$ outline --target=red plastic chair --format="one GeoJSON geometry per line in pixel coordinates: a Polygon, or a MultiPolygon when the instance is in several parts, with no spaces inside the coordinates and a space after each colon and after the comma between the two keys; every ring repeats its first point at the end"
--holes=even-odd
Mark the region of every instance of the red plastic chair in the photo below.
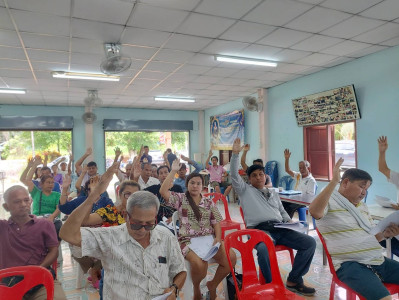
{"type": "MultiPolygon", "coordinates": [[[[332,260],[328,250],[324,239],[317,228],[316,229],[317,233],[323,246],[325,253],[327,257],[328,263],[332,277],[331,285],[330,290],[330,300],[334,300],[335,289],[335,285],[337,285],[342,288],[346,289],[347,299],[348,300],[355,300],[357,295],[358,296],[360,300],[365,300],[367,299],[363,297],[357,293],[344,283],[338,279],[332,260]]],[[[384,283],[384,286],[387,288],[391,295],[393,295],[399,293],[399,285],[397,284],[384,283]]]]}
{"type": "Polygon", "coordinates": [[[275,247],[272,240],[265,232],[254,229],[248,229],[244,230],[240,230],[227,235],[225,241],[225,248],[227,255],[231,248],[235,249],[240,252],[242,261],[242,272],[243,274],[241,290],[239,289],[229,254],[228,256],[228,260],[234,281],[238,299],[249,299],[253,300],[260,299],[271,299],[275,300],[284,299],[290,300],[299,299],[305,299],[286,289],[282,280],[277,261],[275,247]],[[259,272],[259,277],[258,277],[253,255],[253,248],[260,242],[264,242],[268,250],[272,276],[272,282],[266,284],[261,272],[259,272]],[[248,241],[244,242],[244,237],[249,237],[248,241]]]}
{"type": "Polygon", "coordinates": [[[219,193],[207,193],[209,194],[204,194],[205,197],[212,197],[212,201],[216,204],[220,199],[222,201],[224,205],[225,215],[225,219],[220,222],[222,233],[222,239],[226,238],[225,237],[225,232],[229,230],[235,229],[240,230],[241,228],[241,224],[232,220],[229,213],[228,207],[228,203],[226,198],[223,194],[219,193]]]}
{"type": "Polygon", "coordinates": [[[3,278],[13,276],[24,276],[23,280],[10,287],[5,286],[0,284],[0,299],[22,299],[25,293],[34,287],[41,284],[45,286],[47,293],[47,300],[52,300],[54,296],[54,281],[51,273],[45,268],[38,266],[19,266],[0,270],[0,283],[3,278]]]}
{"type": "MultiPolygon", "coordinates": [[[[283,245],[275,245],[276,252],[283,251],[288,251],[290,256],[291,263],[293,266],[294,260],[294,256],[293,249],[283,245]]],[[[240,213],[242,218],[244,222],[244,226],[245,226],[245,222],[243,213],[242,208],[240,205],[240,213]]]]}

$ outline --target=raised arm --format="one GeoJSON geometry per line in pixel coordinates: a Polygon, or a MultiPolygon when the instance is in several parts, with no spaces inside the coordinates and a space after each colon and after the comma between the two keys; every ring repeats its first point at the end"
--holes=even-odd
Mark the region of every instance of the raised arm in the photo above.
{"type": "Polygon", "coordinates": [[[22,173],[20,177],[20,181],[25,185],[27,185],[27,175],[28,173],[31,169],[33,165],[33,162],[34,158],[30,158],[32,159],[28,159],[28,163],[26,167],[22,173]]]}
{"type": "Polygon", "coordinates": [[[170,165],[168,159],[167,160],[168,153],[166,150],[163,154],[164,164],[165,165],[169,167],[170,169],[170,165]]]}
{"type": "Polygon", "coordinates": [[[69,188],[71,183],[71,176],[67,174],[66,176],[65,174],[65,178],[62,185],[61,194],[59,202],[60,205],[64,205],[67,201],[69,188]]]}
{"type": "Polygon", "coordinates": [[[67,174],[71,176],[72,172],[72,166],[73,156],[74,155],[70,154],[69,160],[67,168],[67,174]]]}
{"type": "Polygon", "coordinates": [[[209,162],[211,157],[212,157],[213,153],[213,150],[211,149],[210,148],[207,159],[205,163],[205,169],[208,169],[209,162]]]}
{"type": "Polygon", "coordinates": [[[86,151],[83,156],[79,158],[79,159],[75,164],[75,170],[79,175],[82,170],[82,166],[81,166],[85,159],[92,154],[92,148],[90,147],[86,149],[86,151]]]}
{"type": "Polygon", "coordinates": [[[284,151],[285,165],[285,171],[292,177],[294,176],[294,172],[290,169],[289,164],[289,160],[291,155],[291,151],[290,153],[289,149],[285,149],[284,151]]]}
{"type": "Polygon", "coordinates": [[[33,178],[34,173],[36,169],[42,162],[41,158],[39,157],[35,157],[33,160],[33,164],[26,177],[26,183],[24,183],[28,188],[29,192],[31,192],[34,188],[35,185],[34,184],[32,180],[33,178]]]}
{"type": "Polygon", "coordinates": [[[46,152],[45,151],[44,156],[43,167],[47,167],[48,159],[48,153],[46,152]]]}
{"type": "Polygon", "coordinates": [[[246,144],[244,147],[242,156],[241,157],[241,165],[243,170],[246,171],[248,167],[248,165],[246,163],[246,157],[247,153],[250,149],[250,144],[246,144]]]}
{"type": "Polygon", "coordinates": [[[230,165],[230,174],[233,188],[239,193],[239,192],[245,188],[245,183],[243,179],[241,177],[238,172],[239,164],[238,158],[239,154],[243,148],[245,146],[241,146],[241,142],[239,138],[238,138],[234,140],[232,151],[232,155],[230,165]]]}
{"type": "Polygon", "coordinates": [[[187,163],[191,165],[196,169],[192,172],[194,173],[198,173],[202,170],[203,166],[190,158],[183,155],[181,155],[181,159],[185,161],[187,161],[187,163]]]}
{"type": "Polygon", "coordinates": [[[77,190],[78,194],[80,193],[81,189],[81,185],[83,181],[83,179],[85,176],[87,172],[87,167],[86,164],[83,168],[82,172],[81,172],[79,177],[75,183],[75,187],[77,190]]]}
{"type": "Polygon", "coordinates": [[[378,146],[379,152],[378,165],[379,171],[385,175],[389,180],[390,177],[390,170],[387,165],[386,160],[386,151],[388,148],[387,136],[382,136],[378,138],[378,146]]]}
{"type": "Polygon", "coordinates": [[[340,174],[340,167],[345,159],[341,158],[340,158],[335,165],[333,169],[333,177],[330,182],[310,204],[309,209],[310,214],[316,219],[321,219],[324,215],[324,211],[335,188],[340,182],[341,177],[340,174]]]}
{"type": "Polygon", "coordinates": [[[95,186],[86,200],[76,209],[72,213],[61,228],[59,235],[62,239],[76,246],[81,247],[81,243],[82,239],[81,235],[80,228],[85,218],[90,212],[94,203],[98,201],[102,193],[104,193],[113,177],[113,175],[119,167],[119,163],[114,163],[111,167],[107,169],[105,173],[101,177],[99,183],[95,186]]]}
{"type": "Polygon", "coordinates": [[[171,194],[169,189],[173,184],[174,179],[175,175],[178,171],[180,168],[179,160],[177,158],[172,164],[172,168],[170,173],[169,173],[167,177],[162,184],[160,191],[161,196],[165,199],[166,202],[168,202],[171,194]]]}

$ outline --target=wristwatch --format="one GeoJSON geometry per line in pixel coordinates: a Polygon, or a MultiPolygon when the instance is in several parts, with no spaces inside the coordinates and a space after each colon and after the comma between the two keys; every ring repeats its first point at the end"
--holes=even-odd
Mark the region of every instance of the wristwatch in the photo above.
{"type": "Polygon", "coordinates": [[[174,287],[175,289],[175,296],[178,297],[179,293],[179,289],[177,285],[175,283],[171,283],[173,284],[169,287],[174,287]]]}

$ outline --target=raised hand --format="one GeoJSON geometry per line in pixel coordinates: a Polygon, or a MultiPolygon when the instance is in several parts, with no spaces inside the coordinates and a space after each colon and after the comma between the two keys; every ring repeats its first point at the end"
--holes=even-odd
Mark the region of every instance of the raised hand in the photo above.
{"type": "Polygon", "coordinates": [[[88,169],[87,165],[85,164],[82,169],[82,173],[85,174],[87,173],[87,169],[88,169]]]}
{"type": "Polygon", "coordinates": [[[120,162],[116,162],[110,167],[109,167],[99,180],[97,176],[91,179],[93,179],[90,184],[94,183],[95,185],[94,189],[90,191],[92,195],[93,192],[96,196],[99,196],[107,190],[108,186],[112,179],[114,174],[119,168],[120,162]]]}
{"type": "Polygon", "coordinates": [[[213,154],[213,151],[214,150],[210,149],[208,154],[210,158],[213,154]]]}
{"type": "Polygon", "coordinates": [[[121,154],[122,153],[119,147],[116,147],[114,150],[116,158],[117,156],[118,158],[121,154]]]}
{"type": "Polygon", "coordinates": [[[140,176],[142,171],[141,166],[139,161],[137,160],[133,165],[131,173],[132,171],[133,175],[133,178],[139,178],[140,176]]]}
{"type": "Polygon", "coordinates": [[[233,143],[232,153],[233,152],[235,154],[239,154],[242,150],[244,147],[245,146],[241,146],[241,142],[240,138],[236,138],[233,143]]]}
{"type": "Polygon", "coordinates": [[[342,164],[344,161],[345,160],[341,157],[336,163],[333,169],[333,176],[332,181],[339,183],[341,179],[340,170],[340,168],[342,164]]]}
{"type": "Polygon", "coordinates": [[[33,166],[37,166],[41,164],[42,164],[42,158],[40,156],[36,156],[33,160],[33,166]]]}
{"type": "Polygon", "coordinates": [[[176,171],[176,172],[180,170],[180,163],[178,159],[177,159],[173,161],[171,168],[172,171],[176,171]]]}
{"type": "Polygon", "coordinates": [[[182,154],[180,155],[182,156],[180,156],[182,160],[187,161],[190,159],[182,154]]]}
{"type": "Polygon", "coordinates": [[[244,147],[243,151],[244,150],[246,152],[250,151],[250,144],[245,144],[244,147]]]}
{"type": "Polygon", "coordinates": [[[86,149],[85,155],[86,155],[88,156],[92,154],[92,148],[90,147],[86,149]]]}
{"type": "Polygon", "coordinates": [[[63,180],[62,187],[63,191],[64,189],[66,190],[68,189],[70,185],[72,180],[71,181],[71,176],[67,174],[66,174],[63,180]]]}
{"type": "Polygon", "coordinates": [[[379,152],[384,152],[388,149],[388,145],[387,138],[386,136],[382,136],[378,138],[378,144],[379,152]]]}
{"type": "Polygon", "coordinates": [[[291,151],[290,153],[289,149],[285,149],[284,151],[284,155],[285,159],[289,159],[291,155],[291,151]]]}

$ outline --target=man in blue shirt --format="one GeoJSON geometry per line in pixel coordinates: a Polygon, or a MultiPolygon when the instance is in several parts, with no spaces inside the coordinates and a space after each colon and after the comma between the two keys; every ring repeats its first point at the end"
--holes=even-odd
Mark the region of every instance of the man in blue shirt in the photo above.
{"type": "MultiPolygon", "coordinates": [[[[178,172],[178,176],[180,176],[174,180],[174,184],[177,185],[181,186],[181,187],[184,193],[187,189],[185,184],[186,178],[187,168],[186,164],[182,163],[180,168],[178,172]]],[[[190,158],[183,155],[181,155],[181,159],[185,161],[187,161],[187,163],[191,165],[196,169],[192,172],[195,173],[199,173],[203,168],[202,164],[200,164],[195,161],[190,159],[190,158]]]]}

